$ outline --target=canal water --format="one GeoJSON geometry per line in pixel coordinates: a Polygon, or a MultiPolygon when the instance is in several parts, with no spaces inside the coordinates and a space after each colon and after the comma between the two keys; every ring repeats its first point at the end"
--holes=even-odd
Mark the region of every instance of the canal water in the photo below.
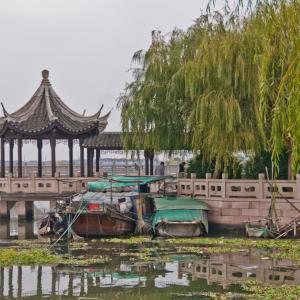
{"type": "MultiPolygon", "coordinates": [[[[296,285],[300,284],[300,270],[290,260],[276,260],[269,257],[267,253],[252,249],[241,253],[208,254],[204,255],[188,253],[178,255],[175,246],[170,245],[167,249],[165,245],[116,243],[95,240],[86,240],[72,247],[66,243],[60,245],[54,250],[58,253],[68,253],[75,257],[91,258],[100,255],[108,259],[107,262],[89,266],[26,266],[0,267],[0,299],[79,299],[83,300],[104,299],[130,299],[212,299],[210,293],[232,292],[233,295],[238,295],[235,299],[241,299],[244,292],[242,285],[245,280],[253,279],[266,283],[277,285],[287,284],[296,285]],[[147,259],[146,253],[151,253],[151,259],[147,259]]],[[[12,240],[22,238],[33,238],[38,223],[18,224],[17,220],[11,220],[10,226],[0,227],[2,239],[12,240]]]]}

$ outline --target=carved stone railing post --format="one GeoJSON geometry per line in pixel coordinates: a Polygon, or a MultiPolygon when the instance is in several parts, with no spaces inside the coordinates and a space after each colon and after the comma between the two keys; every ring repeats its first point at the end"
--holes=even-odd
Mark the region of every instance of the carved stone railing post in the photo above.
{"type": "Polygon", "coordinates": [[[212,175],[211,173],[206,173],[206,195],[208,199],[210,196],[210,191],[209,180],[211,179],[212,175]]]}
{"type": "Polygon", "coordinates": [[[35,193],[36,191],[36,174],[34,171],[31,176],[31,190],[30,188],[31,193],[35,193]]]}
{"type": "Polygon", "coordinates": [[[222,198],[226,198],[226,180],[228,179],[228,175],[227,173],[223,173],[222,176],[222,198]]]}
{"type": "Polygon", "coordinates": [[[7,183],[7,192],[10,193],[12,192],[12,183],[13,185],[12,180],[12,174],[10,173],[8,174],[7,183]]]}
{"type": "Polygon", "coordinates": [[[263,173],[259,173],[258,178],[259,178],[259,182],[258,197],[259,199],[263,199],[264,197],[264,186],[265,174],[263,173]]]}
{"type": "Polygon", "coordinates": [[[195,185],[196,173],[191,173],[191,196],[194,197],[195,193],[195,185]]]}
{"type": "Polygon", "coordinates": [[[300,199],[300,174],[296,174],[296,190],[295,197],[296,199],[300,199]]]}
{"type": "Polygon", "coordinates": [[[59,190],[59,186],[60,184],[59,179],[60,175],[59,172],[55,172],[54,187],[54,191],[55,193],[59,193],[60,192],[59,190]]]}
{"type": "Polygon", "coordinates": [[[196,175],[198,174],[194,173],[191,173],[191,179],[196,179],[196,175]]]}

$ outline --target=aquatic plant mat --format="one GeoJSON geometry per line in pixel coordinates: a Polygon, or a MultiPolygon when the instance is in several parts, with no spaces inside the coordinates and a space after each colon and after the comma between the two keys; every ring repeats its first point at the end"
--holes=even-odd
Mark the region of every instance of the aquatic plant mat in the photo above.
{"type": "MultiPolygon", "coordinates": [[[[7,241],[0,243],[0,268],[9,268],[16,266],[50,266],[54,272],[87,278],[89,284],[98,281],[98,295],[107,284],[116,291],[110,298],[106,293],[94,299],[286,299],[300,299],[300,240],[262,240],[214,238],[170,239],[153,239],[144,236],[138,237],[134,236],[126,238],[113,238],[91,239],[80,242],[70,242],[64,241],[54,245],[53,241],[47,239],[41,240],[7,241]],[[139,298],[135,291],[139,287],[139,298]],[[94,278],[91,282],[88,278],[94,278]],[[128,287],[132,287],[129,292],[128,287]]],[[[91,296],[95,295],[88,292],[82,295],[91,296]]]]}

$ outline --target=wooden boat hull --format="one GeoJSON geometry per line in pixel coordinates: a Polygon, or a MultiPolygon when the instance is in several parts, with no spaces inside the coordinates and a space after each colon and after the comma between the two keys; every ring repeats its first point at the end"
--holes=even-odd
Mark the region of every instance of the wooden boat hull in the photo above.
{"type": "Polygon", "coordinates": [[[79,216],[76,220],[72,226],[72,228],[77,235],[85,237],[88,236],[95,236],[99,237],[104,236],[115,236],[128,235],[134,233],[135,225],[135,221],[130,219],[122,218],[116,218],[111,216],[104,213],[98,212],[100,213],[84,213],[79,216]]]}
{"type": "Polygon", "coordinates": [[[203,225],[199,222],[161,222],[156,225],[155,231],[155,235],[157,236],[166,237],[182,237],[180,238],[189,237],[197,237],[201,236],[205,234],[205,230],[203,229],[203,225]]]}

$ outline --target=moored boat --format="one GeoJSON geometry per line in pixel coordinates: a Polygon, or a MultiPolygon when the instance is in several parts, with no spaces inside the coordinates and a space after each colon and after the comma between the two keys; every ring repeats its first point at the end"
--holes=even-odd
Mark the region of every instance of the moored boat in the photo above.
{"type": "Polygon", "coordinates": [[[154,198],[155,208],[155,213],[152,222],[152,229],[155,236],[170,237],[198,237],[208,233],[208,228],[207,211],[209,210],[205,202],[197,199],[168,197],[154,198]]]}
{"type": "Polygon", "coordinates": [[[118,236],[132,234],[134,231],[136,223],[135,202],[137,197],[137,193],[133,192],[115,193],[112,195],[102,192],[95,193],[91,192],[87,192],[72,199],[69,207],[67,207],[66,214],[67,214],[66,218],[71,225],[72,229],[77,235],[86,237],[87,236],[118,236]]]}
{"type": "Polygon", "coordinates": [[[162,176],[112,176],[105,180],[88,183],[88,192],[73,198],[69,206],[67,211],[73,231],[80,236],[116,236],[132,234],[136,231],[141,233],[146,226],[143,217],[143,200],[150,192],[149,184],[162,181],[170,177],[162,176]]]}
{"type": "Polygon", "coordinates": [[[273,236],[267,226],[255,226],[251,225],[248,223],[246,223],[246,233],[247,237],[265,238],[272,237],[274,237],[273,236]]]}
{"type": "MultiPolygon", "coordinates": [[[[100,237],[105,236],[117,236],[131,234],[135,232],[141,233],[149,231],[148,223],[143,218],[153,214],[151,206],[153,200],[149,184],[156,183],[172,177],[166,176],[111,176],[109,178],[95,182],[88,183],[87,190],[75,195],[70,198],[65,198],[58,202],[56,208],[59,216],[63,222],[65,230],[59,234],[85,237],[90,236],[100,237]]],[[[55,222],[50,214],[42,223],[40,228],[41,234],[51,234],[56,233],[53,226],[55,222]]]]}

